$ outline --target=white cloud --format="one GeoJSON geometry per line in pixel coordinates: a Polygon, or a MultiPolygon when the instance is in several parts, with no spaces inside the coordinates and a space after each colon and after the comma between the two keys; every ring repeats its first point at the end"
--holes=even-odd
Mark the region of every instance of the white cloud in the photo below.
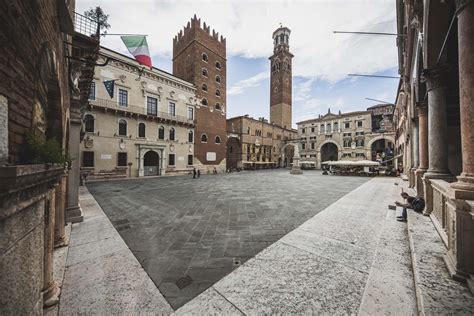
{"type": "Polygon", "coordinates": [[[246,79],[240,81],[235,84],[227,90],[227,94],[230,95],[237,95],[243,93],[245,89],[256,87],[258,87],[263,80],[268,79],[270,75],[269,74],[268,72],[262,72],[258,74],[246,79]]]}
{"type": "MultiPolygon", "coordinates": [[[[210,26],[227,38],[227,55],[241,55],[247,57],[268,57],[272,52],[272,33],[278,26],[280,22],[291,29],[290,50],[294,55],[293,74],[298,76],[313,77],[334,82],[344,78],[347,73],[371,73],[394,67],[397,61],[395,37],[385,36],[333,34],[332,30],[395,32],[395,0],[342,0],[288,1],[280,0],[268,1],[228,0],[176,1],[165,1],[141,0],[137,1],[113,0],[78,0],[77,11],[81,12],[98,4],[110,15],[111,33],[147,33],[152,54],[172,58],[172,39],[183,27],[195,13],[210,26]]],[[[118,36],[108,36],[101,41],[103,45],[126,53],[126,51],[118,36]]],[[[239,93],[238,88],[229,92],[239,93]]]]}

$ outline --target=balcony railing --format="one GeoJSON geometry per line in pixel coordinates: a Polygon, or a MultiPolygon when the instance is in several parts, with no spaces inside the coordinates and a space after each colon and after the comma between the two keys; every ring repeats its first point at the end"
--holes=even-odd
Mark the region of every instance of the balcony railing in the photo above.
{"type": "Polygon", "coordinates": [[[79,13],[75,12],[74,13],[74,28],[75,32],[91,37],[98,39],[100,35],[100,30],[99,23],[79,13]]]}
{"type": "Polygon", "coordinates": [[[167,112],[151,111],[149,112],[145,107],[141,106],[135,106],[129,104],[126,106],[119,105],[117,101],[97,98],[94,100],[89,100],[89,104],[95,107],[99,107],[104,108],[120,111],[155,117],[166,120],[174,121],[189,124],[194,124],[195,122],[194,120],[189,118],[185,116],[175,115],[171,115],[167,112]]]}

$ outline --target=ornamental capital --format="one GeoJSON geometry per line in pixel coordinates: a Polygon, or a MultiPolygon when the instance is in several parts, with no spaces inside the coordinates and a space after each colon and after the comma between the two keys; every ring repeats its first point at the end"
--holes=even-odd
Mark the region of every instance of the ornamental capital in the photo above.
{"type": "Polygon", "coordinates": [[[423,69],[422,72],[422,76],[427,85],[427,90],[430,91],[430,90],[446,88],[446,79],[448,75],[450,68],[449,66],[440,66],[435,68],[423,69]]]}

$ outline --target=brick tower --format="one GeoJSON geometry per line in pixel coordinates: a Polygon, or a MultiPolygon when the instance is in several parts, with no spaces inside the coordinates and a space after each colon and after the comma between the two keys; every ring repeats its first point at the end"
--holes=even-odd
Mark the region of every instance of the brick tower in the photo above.
{"type": "Polygon", "coordinates": [[[209,170],[215,167],[225,171],[226,143],[226,39],[213,30],[204,23],[201,28],[201,20],[194,16],[173,40],[173,74],[178,77],[194,84],[197,88],[196,96],[199,100],[195,115],[196,123],[194,144],[195,164],[199,167],[209,170]]]}
{"type": "Polygon", "coordinates": [[[280,27],[273,33],[274,47],[273,55],[269,59],[271,60],[270,101],[270,122],[285,128],[291,129],[292,125],[292,58],[294,57],[289,51],[289,41],[290,29],[284,27],[280,27]]]}

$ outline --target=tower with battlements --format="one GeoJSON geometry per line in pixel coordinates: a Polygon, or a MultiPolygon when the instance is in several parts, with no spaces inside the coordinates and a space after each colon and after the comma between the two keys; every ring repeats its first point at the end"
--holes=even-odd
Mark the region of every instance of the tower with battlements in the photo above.
{"type": "Polygon", "coordinates": [[[279,27],[273,34],[274,48],[273,55],[269,58],[271,62],[270,98],[270,122],[285,128],[291,129],[292,123],[292,58],[294,57],[289,50],[289,42],[290,30],[286,27],[279,27]]]}
{"type": "Polygon", "coordinates": [[[195,15],[179,33],[173,38],[173,74],[178,77],[194,84],[197,88],[196,96],[198,100],[195,116],[196,122],[194,144],[195,159],[194,164],[201,169],[211,170],[215,167],[219,169],[225,169],[226,120],[226,39],[210,28],[205,22],[201,25],[201,20],[195,15]]]}

